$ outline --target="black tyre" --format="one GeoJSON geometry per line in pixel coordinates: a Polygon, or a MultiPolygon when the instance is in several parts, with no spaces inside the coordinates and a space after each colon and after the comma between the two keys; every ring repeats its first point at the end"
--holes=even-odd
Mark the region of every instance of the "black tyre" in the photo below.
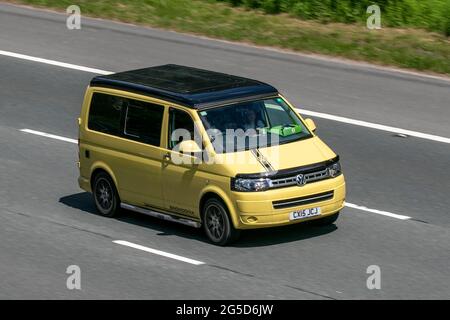
{"type": "Polygon", "coordinates": [[[207,236],[211,242],[217,245],[223,246],[231,243],[237,240],[240,234],[239,230],[235,229],[229,216],[228,211],[225,205],[219,199],[213,198],[209,198],[206,202],[202,210],[202,222],[204,230],[207,236]]]}
{"type": "Polygon", "coordinates": [[[94,180],[92,186],[93,195],[95,204],[98,211],[102,216],[108,217],[112,217],[116,215],[119,211],[119,207],[120,201],[115,185],[111,178],[106,172],[101,172],[94,176],[94,180]]]}
{"type": "Polygon", "coordinates": [[[310,221],[315,226],[324,226],[332,224],[337,220],[339,216],[339,212],[336,213],[326,217],[310,221]]]}

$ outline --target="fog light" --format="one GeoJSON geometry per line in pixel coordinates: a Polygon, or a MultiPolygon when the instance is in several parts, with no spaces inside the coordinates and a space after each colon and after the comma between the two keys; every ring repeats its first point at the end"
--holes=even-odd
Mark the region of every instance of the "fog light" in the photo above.
{"type": "Polygon", "coordinates": [[[246,221],[250,223],[254,223],[257,222],[257,218],[253,216],[249,216],[251,217],[248,217],[247,216],[246,221]]]}

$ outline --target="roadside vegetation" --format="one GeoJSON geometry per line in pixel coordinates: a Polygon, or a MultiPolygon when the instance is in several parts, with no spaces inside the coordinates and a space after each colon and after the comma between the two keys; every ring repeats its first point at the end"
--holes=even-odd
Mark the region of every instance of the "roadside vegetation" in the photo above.
{"type": "Polygon", "coordinates": [[[322,54],[375,63],[450,75],[450,0],[386,0],[382,1],[326,0],[121,0],[99,0],[95,1],[83,0],[11,0],[11,2],[55,9],[63,11],[70,5],[77,4],[81,9],[82,15],[97,17],[161,28],[222,39],[274,47],[308,53],[322,54]],[[382,29],[370,30],[366,28],[367,6],[375,3],[380,5],[382,29]]]}
{"type": "Polygon", "coordinates": [[[423,28],[429,31],[435,31],[450,37],[450,0],[357,0],[359,1],[351,0],[216,0],[220,2],[226,1],[234,6],[241,6],[252,9],[260,9],[264,12],[269,14],[288,13],[295,17],[307,20],[315,20],[324,23],[334,22],[349,23],[365,23],[367,18],[366,9],[370,6],[376,4],[380,6],[381,11],[384,24],[388,27],[414,27],[423,28]]]}

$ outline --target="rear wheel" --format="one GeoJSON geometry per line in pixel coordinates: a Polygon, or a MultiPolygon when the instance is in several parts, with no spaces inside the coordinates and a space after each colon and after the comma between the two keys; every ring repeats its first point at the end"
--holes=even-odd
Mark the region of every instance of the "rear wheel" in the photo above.
{"type": "Polygon", "coordinates": [[[239,230],[235,229],[230,219],[226,208],[224,204],[219,200],[215,198],[208,199],[203,207],[202,213],[203,223],[203,227],[207,236],[211,242],[217,245],[223,246],[237,240],[240,234],[239,230]]]}
{"type": "Polygon", "coordinates": [[[312,220],[311,223],[316,226],[324,226],[332,224],[337,220],[339,216],[339,212],[333,214],[323,218],[312,220]]]}
{"type": "Polygon", "coordinates": [[[93,191],[94,201],[97,209],[101,215],[108,217],[112,217],[116,215],[119,210],[119,206],[120,202],[117,191],[113,182],[109,175],[104,172],[100,172],[99,174],[95,175],[93,185],[93,191]]]}

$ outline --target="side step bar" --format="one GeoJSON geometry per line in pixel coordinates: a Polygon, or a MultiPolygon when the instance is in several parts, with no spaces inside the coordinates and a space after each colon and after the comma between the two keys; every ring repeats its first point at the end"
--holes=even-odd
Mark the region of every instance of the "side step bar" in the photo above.
{"type": "Polygon", "coordinates": [[[121,203],[120,206],[124,209],[129,210],[143,214],[147,215],[164,220],[170,221],[197,228],[200,228],[201,224],[199,222],[185,218],[178,217],[163,213],[132,205],[125,203],[121,203]]]}

